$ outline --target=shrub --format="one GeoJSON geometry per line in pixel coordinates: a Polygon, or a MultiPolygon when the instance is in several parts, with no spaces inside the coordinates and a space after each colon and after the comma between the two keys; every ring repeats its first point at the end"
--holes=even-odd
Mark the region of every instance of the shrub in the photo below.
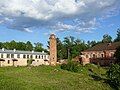
{"type": "Polygon", "coordinates": [[[28,59],[30,60],[27,60],[27,65],[30,66],[32,64],[33,60],[32,59],[28,59]]]}
{"type": "Polygon", "coordinates": [[[67,64],[63,64],[61,65],[61,69],[66,70],[73,72],[81,72],[83,66],[77,62],[73,61],[69,61],[67,64]]]}
{"type": "Polygon", "coordinates": [[[114,55],[117,59],[118,62],[120,62],[120,48],[119,46],[116,50],[115,54],[114,55]]]}
{"type": "Polygon", "coordinates": [[[107,77],[109,80],[111,85],[115,87],[120,88],[120,65],[116,64],[112,64],[108,71],[107,72],[107,77]]]}

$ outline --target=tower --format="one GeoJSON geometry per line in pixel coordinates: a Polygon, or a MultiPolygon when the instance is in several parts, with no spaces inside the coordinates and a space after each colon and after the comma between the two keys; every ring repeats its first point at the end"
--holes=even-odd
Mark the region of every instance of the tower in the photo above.
{"type": "Polygon", "coordinates": [[[50,38],[50,65],[55,66],[57,61],[57,45],[56,38],[54,34],[51,34],[49,40],[50,38]]]}

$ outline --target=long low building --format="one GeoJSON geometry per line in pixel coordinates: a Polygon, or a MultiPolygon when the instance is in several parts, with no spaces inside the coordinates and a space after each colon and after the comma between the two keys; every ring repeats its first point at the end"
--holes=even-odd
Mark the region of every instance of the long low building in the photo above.
{"type": "Polygon", "coordinates": [[[29,60],[33,60],[31,65],[35,66],[44,65],[49,65],[49,55],[48,54],[44,52],[40,52],[28,51],[20,51],[15,49],[13,50],[7,50],[3,48],[4,49],[0,49],[0,65],[1,67],[6,66],[26,66],[28,61],[29,60]]]}

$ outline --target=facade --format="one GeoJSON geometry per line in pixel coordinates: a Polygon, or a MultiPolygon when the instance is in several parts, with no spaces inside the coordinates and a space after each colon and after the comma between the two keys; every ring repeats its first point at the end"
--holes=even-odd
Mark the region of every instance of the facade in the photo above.
{"type": "Polygon", "coordinates": [[[57,60],[57,45],[56,38],[54,34],[51,34],[49,40],[50,38],[50,65],[54,66],[55,64],[56,66],[57,60]]]}
{"type": "Polygon", "coordinates": [[[114,54],[116,50],[116,48],[120,46],[120,42],[117,42],[113,43],[102,43],[92,47],[93,48],[88,49],[84,51],[83,51],[81,56],[82,58],[82,62],[83,64],[92,63],[102,65],[110,65],[111,63],[115,63],[116,61],[116,57],[115,59],[114,54]]]}
{"type": "Polygon", "coordinates": [[[27,61],[31,59],[33,60],[32,64],[30,64],[34,66],[45,65],[49,65],[49,55],[43,52],[39,52],[29,51],[20,51],[13,49],[15,50],[6,50],[3,48],[4,49],[0,49],[0,64],[1,68],[3,66],[26,66],[27,65],[27,61]]]}

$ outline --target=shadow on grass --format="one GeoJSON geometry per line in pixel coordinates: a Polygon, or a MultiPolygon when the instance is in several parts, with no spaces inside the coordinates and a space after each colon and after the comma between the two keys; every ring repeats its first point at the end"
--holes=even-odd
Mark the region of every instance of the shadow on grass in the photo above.
{"type": "Polygon", "coordinates": [[[114,82],[112,82],[108,79],[99,75],[97,75],[97,74],[92,72],[92,73],[88,75],[90,76],[96,81],[102,81],[107,84],[113,89],[111,90],[120,90],[120,86],[119,88],[114,82]]]}

